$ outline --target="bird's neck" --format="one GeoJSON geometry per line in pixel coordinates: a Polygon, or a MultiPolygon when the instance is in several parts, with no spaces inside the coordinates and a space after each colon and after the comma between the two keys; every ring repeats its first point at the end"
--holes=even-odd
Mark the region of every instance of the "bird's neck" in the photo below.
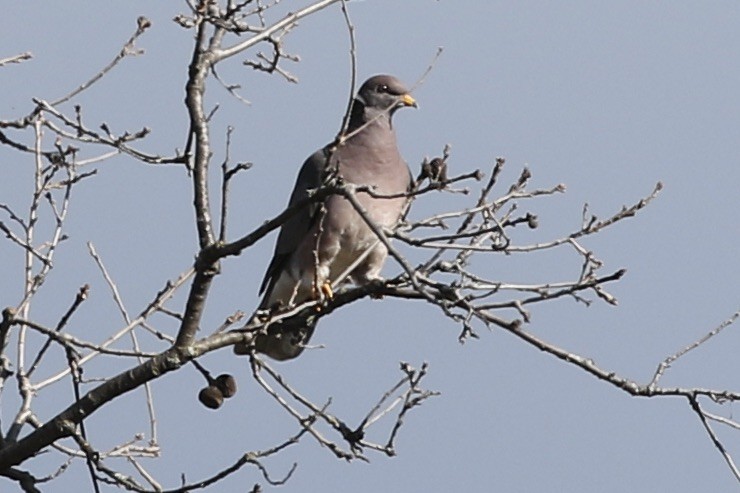
{"type": "Polygon", "coordinates": [[[392,115],[390,111],[386,110],[382,110],[365,106],[365,104],[356,99],[353,104],[347,131],[350,133],[357,131],[363,131],[367,130],[372,131],[383,130],[387,131],[392,130],[392,115]]]}

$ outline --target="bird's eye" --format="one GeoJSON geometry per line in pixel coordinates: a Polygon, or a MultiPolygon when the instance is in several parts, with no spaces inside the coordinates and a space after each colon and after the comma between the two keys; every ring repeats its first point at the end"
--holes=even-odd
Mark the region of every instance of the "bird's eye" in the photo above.
{"type": "Polygon", "coordinates": [[[389,91],[388,85],[382,84],[377,87],[377,92],[386,93],[390,92],[389,91]]]}

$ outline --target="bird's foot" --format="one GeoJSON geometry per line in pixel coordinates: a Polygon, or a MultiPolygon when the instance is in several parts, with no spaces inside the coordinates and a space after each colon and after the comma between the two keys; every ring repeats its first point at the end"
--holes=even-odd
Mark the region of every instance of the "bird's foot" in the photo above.
{"type": "Polygon", "coordinates": [[[334,298],[334,294],[330,281],[326,281],[320,286],[320,290],[323,295],[325,299],[331,300],[334,298]]]}
{"type": "Polygon", "coordinates": [[[358,278],[354,278],[354,282],[359,286],[369,288],[370,294],[371,299],[382,299],[383,295],[379,289],[386,283],[386,279],[376,274],[374,275],[367,275],[358,278]]]}
{"type": "Polygon", "coordinates": [[[328,280],[320,284],[313,286],[312,291],[313,299],[319,302],[316,306],[316,311],[319,312],[321,311],[321,307],[323,303],[334,298],[334,293],[330,282],[328,280]]]}
{"type": "MultiPolygon", "coordinates": [[[[372,288],[377,289],[385,285],[385,279],[380,277],[376,277],[367,283],[372,288]]],[[[384,297],[383,292],[377,291],[375,292],[371,292],[370,297],[373,299],[381,299],[384,297]]]]}

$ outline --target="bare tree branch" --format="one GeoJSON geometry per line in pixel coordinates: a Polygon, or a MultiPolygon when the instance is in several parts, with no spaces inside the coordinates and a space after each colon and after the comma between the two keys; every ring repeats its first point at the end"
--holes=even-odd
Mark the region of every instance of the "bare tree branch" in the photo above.
{"type": "MultiPolygon", "coordinates": [[[[232,126],[227,129],[221,166],[220,201],[214,214],[211,203],[211,159],[220,149],[211,138],[219,107],[206,109],[205,90],[213,78],[235,96],[236,85],[223,84],[216,69],[219,64],[262,43],[269,51],[248,54],[244,66],[295,81],[284,67],[285,60],[299,61],[282,46],[299,21],[339,2],[347,32],[350,61],[349,102],[334,147],[354,135],[346,132],[357,80],[357,39],[347,0],[320,0],[275,20],[277,0],[188,0],[189,15],[178,15],[174,21],[195,33],[184,92],[189,123],[183,151],[170,156],[135,149],[150,133],[149,127],[116,133],[114,124],[89,127],[78,103],[70,111],[61,107],[100,81],[125,58],[140,53],[134,43],[152,24],[140,16],[136,30],[109,64],[64,97],[51,102],[35,97],[29,114],[14,120],[1,120],[0,145],[27,160],[32,184],[28,205],[0,204],[4,217],[0,229],[8,245],[21,253],[22,290],[17,303],[4,309],[0,321],[0,392],[14,391],[4,384],[12,376],[17,386],[8,412],[14,417],[0,436],[0,475],[16,483],[23,491],[38,492],[38,484],[55,479],[75,461],[86,464],[94,491],[109,484],[140,492],[184,492],[205,489],[251,464],[260,482],[277,487],[290,479],[298,464],[277,476],[267,468],[268,458],[284,452],[307,436],[341,461],[369,460],[372,453],[395,455],[397,437],[411,411],[439,393],[421,388],[429,367],[400,363],[403,376],[378,398],[369,399],[368,409],[356,423],[335,413],[333,397],[312,398],[254,352],[254,339],[280,321],[318,320],[362,299],[388,297],[422,302],[455,324],[460,343],[477,336],[482,329],[503,330],[529,345],[637,398],[685,397],[735,477],[740,479],[737,465],[709,422],[740,430],[738,422],[703,410],[700,398],[716,403],[740,401],[740,394],[732,389],[659,386],[660,379],[679,358],[701,347],[740,318],[740,311],[691,344],[661,361],[647,385],[600,365],[587,356],[552,343],[528,330],[533,311],[539,304],[566,297],[581,306],[601,302],[615,306],[619,300],[607,290],[627,272],[623,268],[610,269],[584,238],[602,234],[610,227],[641,212],[660,194],[661,182],[648,195],[602,219],[590,213],[585,204],[579,227],[523,245],[514,230],[539,228],[536,206],[566,192],[564,185],[530,189],[532,174],[526,167],[509,184],[501,184],[505,159],[497,158],[485,183],[480,169],[451,176],[451,147],[445,144],[441,157],[425,158],[412,191],[384,196],[368,184],[334,181],[311,191],[310,196],[231,240],[227,231],[231,180],[252,163],[231,158],[232,126]],[[70,305],[44,313],[62,312],[52,322],[34,315],[31,305],[45,308],[38,293],[55,270],[56,253],[65,243],[72,191],[96,177],[96,165],[119,154],[139,164],[185,164],[192,184],[192,209],[197,238],[193,245],[194,261],[138,308],[127,307],[114,280],[90,241],[90,252],[111,294],[107,303],[119,311],[123,323],[100,319],[97,342],[76,324],[88,307],[89,284],[82,285],[70,305]],[[367,253],[382,243],[397,271],[394,277],[351,286],[352,271],[366,259],[362,255],[332,281],[333,296],[256,312],[249,316],[235,307],[217,316],[214,326],[203,326],[214,283],[226,258],[239,255],[308,206],[319,206],[334,195],[348,202],[376,236],[367,253]],[[254,382],[297,427],[263,450],[246,451],[204,479],[167,490],[144,460],[160,456],[154,398],[149,383],[190,363],[202,373],[213,401],[200,400],[214,409],[237,390],[231,374],[211,374],[201,356],[238,344],[246,346],[254,382]],[[100,447],[84,421],[113,401],[139,388],[145,391],[149,433],[131,432],[121,443],[100,447]],[[536,282],[490,274],[473,260],[492,255],[524,254],[558,248],[577,263],[566,277],[536,282]],[[405,198],[409,204],[432,197],[441,205],[453,194],[468,202],[413,221],[408,213],[393,231],[375,224],[359,200],[362,193],[379,200],[405,198]],[[66,401],[51,413],[40,413],[35,397],[64,378],[72,384],[66,401]],[[60,458],[55,471],[40,479],[24,469],[33,457],[48,450],[60,458]],[[91,360],[101,355],[117,363],[115,369],[90,376],[84,373],[91,360]],[[132,340],[126,350],[114,345],[126,334],[132,340]],[[65,361],[54,361],[61,348],[65,361]]],[[[442,53],[440,48],[415,86],[422,84],[442,53]]],[[[29,53],[0,60],[0,67],[31,58],[29,53]]],[[[263,486],[255,483],[251,492],[258,493],[263,486]]]]}
{"type": "Polygon", "coordinates": [[[131,56],[137,54],[134,46],[136,39],[142,35],[152,25],[149,20],[142,16],[137,19],[137,28],[135,32],[129,39],[116,57],[105,67],[88,81],[84,83],[67,95],[51,103],[51,106],[56,106],[70,100],[77,95],[82,92],[101,79],[122,60],[127,56],[131,56]]]}
{"type": "Polygon", "coordinates": [[[32,53],[28,52],[23,53],[6,58],[0,59],[0,67],[10,64],[20,63],[27,60],[33,58],[32,53]]]}

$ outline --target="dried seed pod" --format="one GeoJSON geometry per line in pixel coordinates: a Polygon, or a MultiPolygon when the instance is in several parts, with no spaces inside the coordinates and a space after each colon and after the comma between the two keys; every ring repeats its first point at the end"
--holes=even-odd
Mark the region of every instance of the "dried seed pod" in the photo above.
{"type": "Polygon", "coordinates": [[[217,377],[215,381],[215,385],[220,391],[224,398],[229,398],[233,396],[237,391],[237,386],[235,378],[229,374],[222,374],[217,377]]]}
{"type": "Polygon", "coordinates": [[[222,405],[224,398],[222,391],[217,387],[213,385],[209,385],[209,386],[202,389],[199,393],[198,397],[201,403],[205,406],[211,409],[218,409],[222,405]]]}

